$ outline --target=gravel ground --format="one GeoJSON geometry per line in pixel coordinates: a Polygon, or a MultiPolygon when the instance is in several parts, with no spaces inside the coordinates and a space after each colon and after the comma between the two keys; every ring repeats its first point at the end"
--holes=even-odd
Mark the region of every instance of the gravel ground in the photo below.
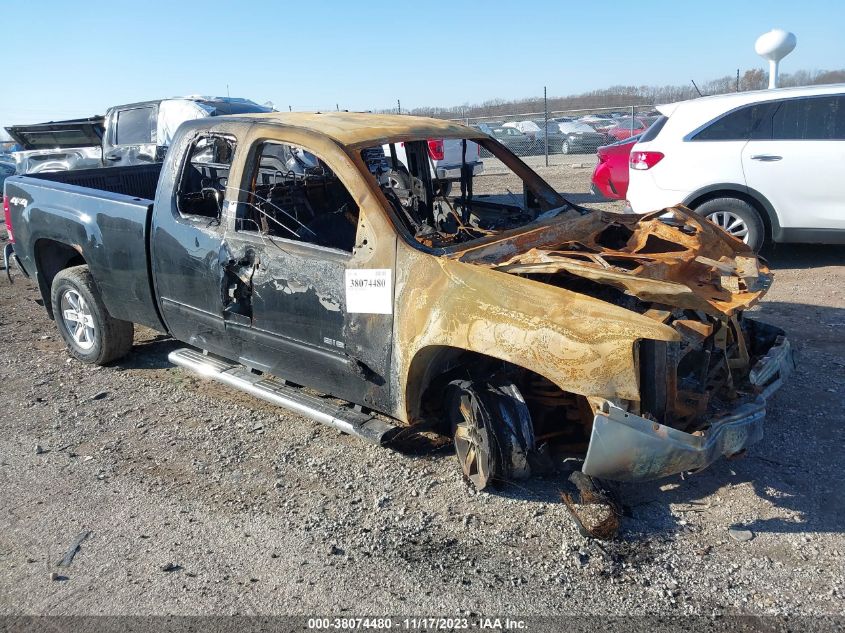
{"type": "MultiPolygon", "coordinates": [[[[845,249],[789,246],[769,254],[778,278],[761,308],[767,319],[787,329],[801,363],[795,377],[771,402],[766,436],[744,459],[719,462],[699,475],[621,488],[626,512],[618,539],[601,543],[580,537],[559,500],[562,480],[534,480],[491,494],[477,494],[463,481],[448,449],[412,454],[377,448],[169,366],[165,355],[178,344],[149,330],[137,330],[134,353],[110,368],[88,367],[69,358],[31,283],[0,284],[0,383],[4,413],[0,425],[0,614],[467,614],[843,614],[845,607],[844,403],[845,249]],[[56,566],[76,537],[87,535],[69,566],[56,566]]],[[[591,168],[566,166],[588,157],[568,157],[542,172],[562,191],[585,196],[591,168]]]]}

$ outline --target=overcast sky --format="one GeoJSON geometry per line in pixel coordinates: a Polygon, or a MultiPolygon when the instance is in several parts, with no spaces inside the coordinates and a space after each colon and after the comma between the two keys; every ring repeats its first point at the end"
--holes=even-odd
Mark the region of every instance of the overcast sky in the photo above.
{"type": "Polygon", "coordinates": [[[545,84],[551,95],[566,95],[617,84],[673,84],[710,79],[766,64],[752,50],[756,37],[774,26],[794,31],[799,47],[783,62],[782,71],[845,68],[845,2],[820,0],[755,2],[748,0],[586,2],[547,1],[492,2],[371,0],[270,2],[266,1],[98,1],[71,2],[7,0],[0,5],[0,22],[5,41],[0,126],[98,114],[113,105],[162,97],[195,94],[240,96],[294,110],[391,108],[400,98],[403,108],[425,105],[451,105],[540,95],[545,84]]]}

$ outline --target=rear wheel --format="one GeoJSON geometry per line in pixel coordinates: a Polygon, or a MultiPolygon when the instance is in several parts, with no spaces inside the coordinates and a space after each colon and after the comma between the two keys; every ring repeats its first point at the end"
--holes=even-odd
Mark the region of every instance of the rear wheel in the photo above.
{"type": "Polygon", "coordinates": [[[696,212],[718,226],[731,235],[747,244],[755,251],[759,251],[764,242],[765,232],[763,221],[756,209],[750,204],[742,199],[726,197],[709,200],[696,208],[696,212]]]}
{"type": "Polygon", "coordinates": [[[73,267],[60,271],[53,280],[51,292],[51,301],[54,315],[60,334],[65,341],[72,356],[85,363],[103,365],[126,355],[132,347],[134,327],[131,322],[114,319],[106,310],[87,265],[73,267]]]}

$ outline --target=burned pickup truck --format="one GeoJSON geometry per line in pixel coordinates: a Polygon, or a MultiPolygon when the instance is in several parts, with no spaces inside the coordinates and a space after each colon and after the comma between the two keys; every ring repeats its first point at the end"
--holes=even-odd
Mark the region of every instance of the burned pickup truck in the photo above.
{"type": "Polygon", "coordinates": [[[585,474],[609,480],[644,480],[703,468],[719,457],[738,454],[761,437],[767,400],[793,367],[789,343],[781,330],[743,314],[765,294],[773,275],[743,243],[681,207],[635,216],[591,210],[569,203],[507,149],[477,130],[449,122],[407,116],[284,113],[220,117],[183,123],[163,164],[10,177],[5,184],[6,225],[14,240],[14,257],[37,284],[71,354],[85,363],[107,364],[131,350],[134,322],[167,333],[190,346],[170,353],[173,363],[373,442],[385,443],[416,429],[452,437],[463,474],[480,490],[494,482],[527,477],[565,455],[581,455],[585,474]],[[451,194],[431,166],[431,138],[479,144],[497,163],[483,174],[464,168],[451,194]]]}

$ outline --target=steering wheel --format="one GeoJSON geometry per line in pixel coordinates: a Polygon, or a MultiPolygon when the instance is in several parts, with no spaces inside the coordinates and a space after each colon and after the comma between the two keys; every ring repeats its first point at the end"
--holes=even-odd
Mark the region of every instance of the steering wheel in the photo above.
{"type": "Polygon", "coordinates": [[[218,189],[214,187],[207,187],[202,187],[201,192],[203,199],[209,198],[214,199],[218,210],[218,212],[222,212],[223,192],[218,189]]]}

